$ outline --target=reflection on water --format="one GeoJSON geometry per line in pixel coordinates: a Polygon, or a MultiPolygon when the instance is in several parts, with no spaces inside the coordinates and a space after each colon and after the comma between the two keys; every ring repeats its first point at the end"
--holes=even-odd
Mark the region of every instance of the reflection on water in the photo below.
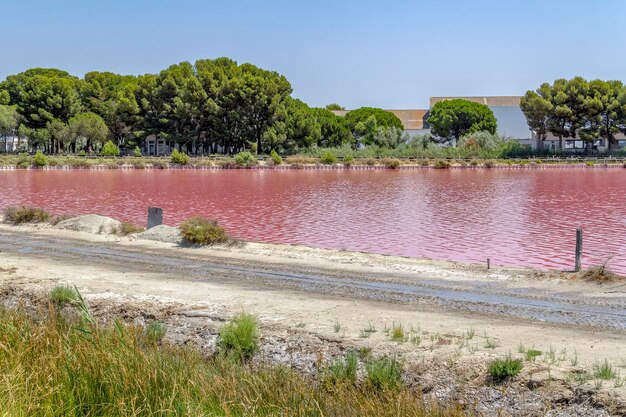
{"type": "Polygon", "coordinates": [[[576,227],[584,227],[584,265],[590,266],[611,258],[609,265],[618,272],[626,273],[626,169],[570,168],[564,169],[492,170],[321,170],[134,170],[0,171],[0,207],[22,204],[40,206],[58,214],[98,213],[144,224],[148,205],[163,207],[165,223],[174,225],[192,215],[199,214],[218,219],[235,236],[249,240],[306,244],[313,246],[440,259],[483,262],[489,257],[497,264],[562,269],[572,267],[576,227]]]}

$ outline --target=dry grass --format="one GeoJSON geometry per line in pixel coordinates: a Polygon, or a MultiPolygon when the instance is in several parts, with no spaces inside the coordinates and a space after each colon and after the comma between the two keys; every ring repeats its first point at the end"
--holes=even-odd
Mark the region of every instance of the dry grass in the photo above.
{"type": "Polygon", "coordinates": [[[180,226],[181,233],[185,241],[199,245],[208,245],[215,244],[232,243],[233,239],[229,237],[225,229],[218,225],[217,221],[208,219],[198,216],[185,220],[180,226]]]}
{"type": "Polygon", "coordinates": [[[133,234],[140,233],[144,231],[144,228],[141,227],[129,222],[122,222],[120,225],[112,230],[112,233],[121,236],[125,236],[133,234]]]}
{"type": "Polygon", "coordinates": [[[59,310],[51,305],[34,318],[19,311],[0,310],[0,370],[0,408],[3,416],[215,416],[375,416],[458,417],[468,415],[459,407],[444,408],[427,402],[405,387],[376,386],[372,384],[337,384],[330,386],[300,375],[284,366],[258,365],[240,365],[219,356],[208,360],[198,351],[179,347],[147,337],[143,328],[116,322],[109,326],[97,325],[65,310],[59,310]]]}
{"type": "Polygon", "coordinates": [[[604,262],[600,265],[594,266],[588,269],[580,271],[577,275],[578,278],[583,280],[595,282],[611,282],[619,280],[625,280],[626,278],[615,273],[608,268],[607,265],[610,260],[610,258],[604,262]]]}
{"type": "Polygon", "coordinates": [[[53,216],[49,213],[41,208],[39,208],[28,206],[23,206],[21,207],[9,207],[4,210],[4,221],[11,224],[16,225],[27,223],[37,223],[48,222],[52,220],[53,216]]]}

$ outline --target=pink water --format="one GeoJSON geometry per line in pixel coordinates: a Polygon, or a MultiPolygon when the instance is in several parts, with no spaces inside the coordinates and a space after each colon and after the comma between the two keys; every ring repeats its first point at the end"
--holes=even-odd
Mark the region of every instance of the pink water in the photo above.
{"type": "Polygon", "coordinates": [[[248,240],[304,244],[313,246],[448,260],[484,262],[488,256],[494,264],[560,269],[572,268],[576,227],[584,228],[584,266],[590,266],[610,258],[609,265],[617,272],[626,273],[626,169],[568,168],[564,169],[488,170],[246,170],[138,170],[0,171],[0,208],[21,204],[40,206],[58,214],[99,213],[144,225],[148,206],[163,207],[166,224],[175,225],[189,216],[198,214],[218,219],[234,236],[248,240]]]}

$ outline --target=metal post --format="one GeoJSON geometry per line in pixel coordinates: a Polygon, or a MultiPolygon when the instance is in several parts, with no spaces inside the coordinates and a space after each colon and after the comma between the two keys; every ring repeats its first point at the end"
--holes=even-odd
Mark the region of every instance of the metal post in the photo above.
{"type": "Polygon", "coordinates": [[[576,272],[580,271],[581,267],[582,248],[583,240],[583,231],[580,227],[576,231],[576,238],[575,261],[575,272],[576,272]]]}
{"type": "Polygon", "coordinates": [[[161,225],[163,222],[163,212],[162,208],[150,207],[148,208],[147,229],[149,229],[155,226],[161,225]]]}

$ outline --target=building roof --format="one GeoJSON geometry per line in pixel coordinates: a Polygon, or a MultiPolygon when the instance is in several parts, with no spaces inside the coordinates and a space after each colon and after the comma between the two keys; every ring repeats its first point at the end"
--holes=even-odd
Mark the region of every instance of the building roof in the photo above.
{"type": "Polygon", "coordinates": [[[521,98],[521,96],[477,96],[473,97],[430,97],[430,106],[431,108],[438,102],[446,100],[457,99],[461,99],[486,105],[490,107],[502,107],[515,106],[519,107],[521,98]]]}

